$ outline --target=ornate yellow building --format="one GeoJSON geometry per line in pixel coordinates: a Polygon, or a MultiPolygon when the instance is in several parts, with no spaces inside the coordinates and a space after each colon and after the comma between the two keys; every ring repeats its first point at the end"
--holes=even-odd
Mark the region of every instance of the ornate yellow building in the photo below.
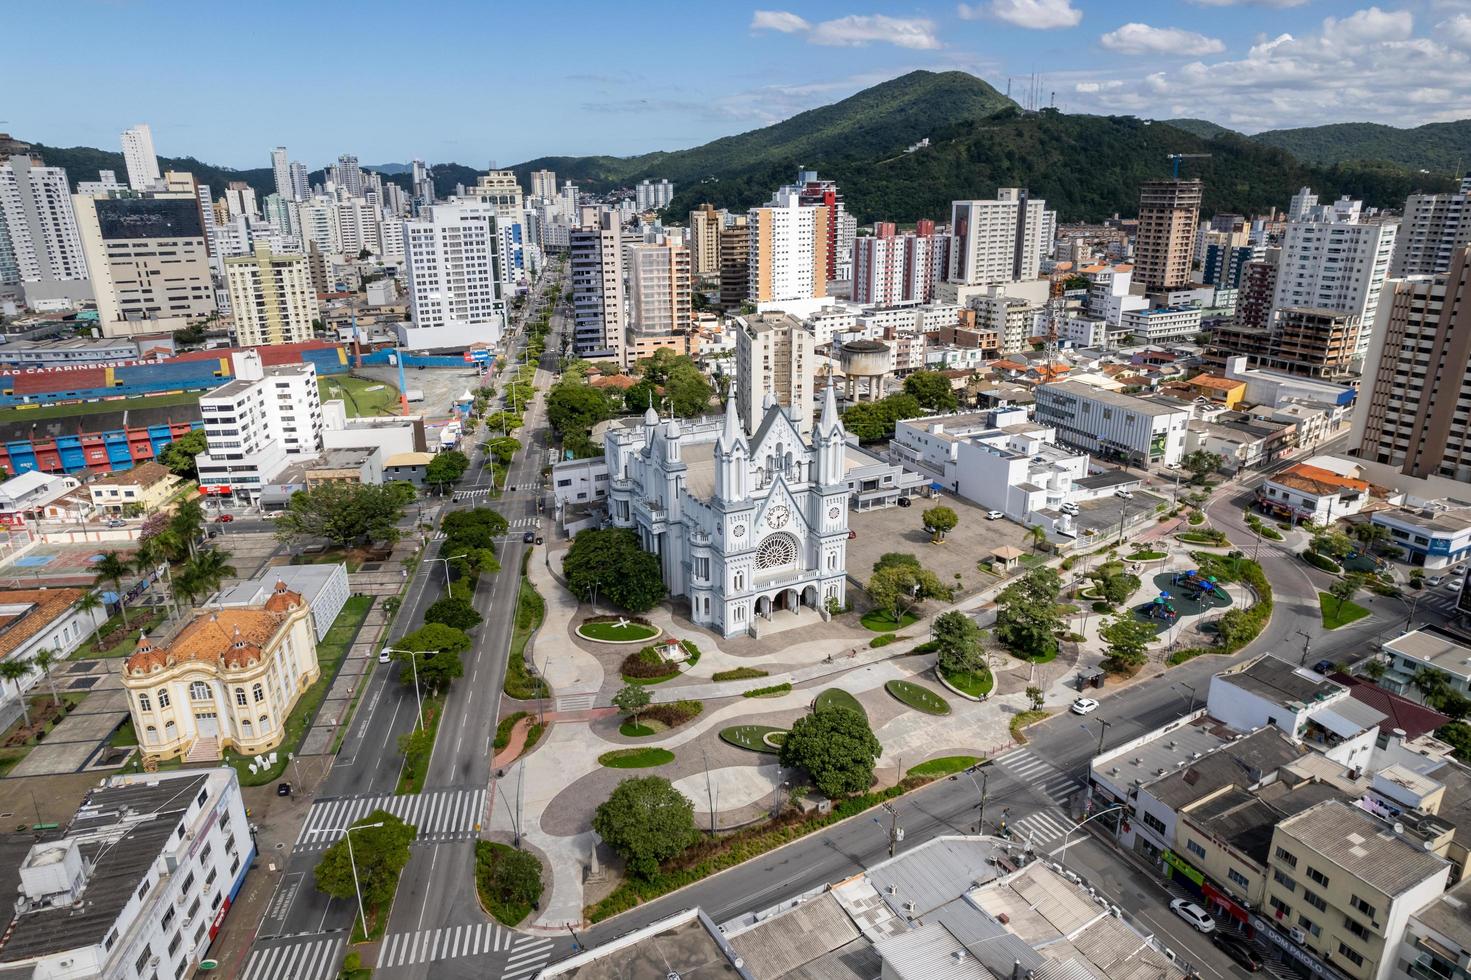
{"type": "Polygon", "coordinates": [[[184,755],[195,761],[217,758],[224,747],[246,755],[270,751],[281,743],[286,719],[298,699],[320,675],[309,609],[302,597],[279,580],[272,595],[261,606],[221,609],[199,615],[166,646],[156,646],[144,635],[126,662],[123,678],[141,751],[146,756],[168,758],[184,755]]]}

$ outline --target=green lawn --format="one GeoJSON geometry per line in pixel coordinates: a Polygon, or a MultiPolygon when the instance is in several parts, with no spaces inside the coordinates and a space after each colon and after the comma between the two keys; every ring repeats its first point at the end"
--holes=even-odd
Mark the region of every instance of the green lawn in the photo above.
{"type": "Polygon", "coordinates": [[[320,677],[298,700],[286,721],[283,740],[276,750],[278,760],[276,765],[253,774],[248,769],[253,758],[225,752],[225,761],[236,769],[242,786],[264,785],[276,781],[287,768],[288,754],[296,752],[347,653],[374,601],[372,596],[354,595],[348,599],[317,649],[320,677]]]}
{"type": "Polygon", "coordinates": [[[1319,592],[1321,618],[1325,628],[1335,629],[1369,616],[1370,610],[1351,601],[1345,601],[1340,605],[1339,600],[1327,592],[1319,592]]]}
{"type": "Polygon", "coordinates": [[[318,383],[320,396],[323,401],[338,399],[345,401],[347,416],[354,417],[399,414],[400,405],[399,392],[396,387],[388,383],[346,375],[319,376],[318,383]]]}
{"type": "Polygon", "coordinates": [[[598,759],[600,765],[610,768],[645,768],[661,766],[674,761],[675,757],[673,753],[666,749],[655,747],[614,750],[603,754],[598,759]]]}
{"type": "Polygon", "coordinates": [[[779,750],[763,741],[767,734],[785,734],[785,730],[777,727],[751,724],[727,727],[719,732],[719,738],[729,744],[758,753],[774,754],[779,750]]]}
{"type": "Polygon", "coordinates": [[[844,690],[834,688],[822,691],[815,700],[816,710],[820,711],[838,708],[844,708],[857,714],[866,720],[867,714],[861,703],[850,693],[844,690]]]}
{"type": "MultiPolygon", "coordinates": [[[[125,398],[60,405],[41,405],[30,407],[11,407],[0,409],[0,423],[31,422],[59,418],[69,418],[81,415],[98,414],[148,408],[197,407],[201,393],[181,393],[150,396],[136,396],[125,398]]],[[[180,413],[181,421],[189,413],[180,413]]]]}
{"type": "Polygon", "coordinates": [[[122,658],[131,655],[142,632],[151,632],[164,620],[166,615],[163,611],[145,608],[132,610],[129,615],[128,629],[123,630],[121,617],[114,615],[86,642],[81,645],[68,659],[73,660],[82,660],[98,658],[122,658]],[[97,645],[101,638],[108,637],[116,632],[121,632],[122,640],[110,647],[102,648],[97,645]]]}
{"type": "Polygon", "coordinates": [[[641,722],[636,724],[631,721],[627,721],[620,725],[619,733],[627,737],[647,737],[658,733],[658,731],[665,730],[662,725],[657,728],[641,722]]]}
{"type": "Polygon", "coordinates": [[[874,632],[890,632],[899,630],[912,624],[918,620],[915,615],[906,613],[898,623],[890,617],[887,611],[881,610],[872,610],[861,617],[860,621],[862,626],[874,632]]]}
{"type": "Polygon", "coordinates": [[[506,695],[519,700],[535,699],[546,696],[548,692],[544,681],[530,672],[525,657],[525,649],[532,635],[539,626],[545,614],[544,600],[523,574],[520,580],[520,592],[504,686],[506,695]]]}
{"type": "Polygon", "coordinates": [[[135,729],[132,720],[129,718],[124,720],[112,736],[109,743],[112,747],[129,747],[138,745],[135,729]]]}
{"type": "Polygon", "coordinates": [[[1161,559],[1167,557],[1166,553],[1158,551],[1148,550],[1142,550],[1126,557],[1125,561],[1149,561],[1161,559]]]}
{"type": "Polygon", "coordinates": [[[654,638],[660,632],[656,627],[630,622],[620,628],[618,622],[588,622],[579,626],[577,632],[586,638],[613,642],[630,642],[654,638]]]}
{"type": "Polygon", "coordinates": [[[889,694],[910,707],[930,715],[945,715],[950,713],[950,706],[944,698],[928,688],[914,682],[899,680],[891,680],[885,684],[885,689],[889,694]]]}
{"type": "Polygon", "coordinates": [[[982,762],[980,758],[972,756],[961,755],[941,757],[933,759],[911,768],[907,771],[907,775],[918,777],[941,777],[960,772],[982,762]]]}
{"type": "Polygon", "coordinates": [[[956,671],[944,672],[945,680],[956,689],[974,697],[982,697],[987,695],[994,689],[994,679],[989,670],[983,669],[978,672],[964,672],[956,671]]]}

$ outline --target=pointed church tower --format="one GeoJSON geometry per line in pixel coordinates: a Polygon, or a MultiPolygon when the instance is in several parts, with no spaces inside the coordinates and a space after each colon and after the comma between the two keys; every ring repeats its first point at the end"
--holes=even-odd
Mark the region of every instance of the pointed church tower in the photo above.
{"type": "Polygon", "coordinates": [[[820,419],[812,441],[816,452],[816,481],[821,486],[830,486],[842,482],[844,474],[844,448],[847,435],[837,409],[835,387],[829,373],[820,419]]]}
{"type": "Polygon", "coordinates": [[[735,393],[733,386],[727,397],[723,428],[716,447],[716,481],[715,494],[718,500],[730,502],[742,502],[747,496],[748,465],[750,450],[743,433],[737,410],[735,393]]]}

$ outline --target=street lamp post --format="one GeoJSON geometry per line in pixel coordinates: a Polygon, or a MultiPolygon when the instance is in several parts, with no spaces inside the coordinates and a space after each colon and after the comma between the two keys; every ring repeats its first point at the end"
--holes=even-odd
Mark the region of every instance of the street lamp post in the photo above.
{"type": "Polygon", "coordinates": [[[1186,713],[1193,713],[1194,709],[1197,692],[1195,687],[1181,682],[1177,682],[1171,686],[1176,689],[1183,688],[1189,691],[1189,706],[1186,713]]]}
{"type": "MultiPolygon", "coordinates": [[[[1100,728],[1096,756],[1101,755],[1103,750],[1103,743],[1106,731],[1112,724],[1104,719],[1095,719],[1100,724],[1100,728]]],[[[1085,731],[1089,731],[1088,725],[1084,724],[1079,727],[1085,731]]]]}
{"type": "Polygon", "coordinates": [[[417,652],[388,647],[384,647],[383,652],[394,654],[403,654],[407,656],[412,668],[416,698],[418,721],[418,727],[422,730],[424,726],[421,692],[417,675],[417,652]]]}
{"type": "Polygon", "coordinates": [[[1087,823],[1111,812],[1119,811],[1124,809],[1123,804],[1116,804],[1102,810],[1080,821],[1069,829],[1065,835],[1063,843],[1053,854],[1060,854],[1059,865],[1066,871],[1066,851],[1070,844],[1070,838],[1073,833],[1087,823]]]}
{"type": "Polygon", "coordinates": [[[451,561],[467,558],[468,554],[464,554],[448,557],[426,558],[425,561],[430,562],[440,562],[444,563],[444,571],[446,582],[446,588],[449,589],[451,584],[450,575],[448,565],[451,561]]]}
{"type": "Polygon", "coordinates": [[[342,831],[343,836],[346,841],[359,911],[360,923],[363,931],[364,941],[368,939],[368,932],[358,872],[356,866],[354,853],[350,836],[353,831],[378,828],[384,827],[384,823],[380,821],[372,824],[356,825],[346,827],[342,831]]]}

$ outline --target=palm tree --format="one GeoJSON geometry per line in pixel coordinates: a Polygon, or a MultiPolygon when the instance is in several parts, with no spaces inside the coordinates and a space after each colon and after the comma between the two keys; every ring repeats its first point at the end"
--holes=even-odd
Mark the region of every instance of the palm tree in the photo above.
{"type": "Polygon", "coordinates": [[[118,597],[118,604],[123,621],[124,629],[128,629],[128,621],[125,598],[122,593],[121,582],[132,570],[129,564],[117,551],[108,551],[94,565],[94,571],[100,580],[112,582],[114,592],[118,597]]]}
{"type": "Polygon", "coordinates": [[[173,532],[165,530],[141,543],[134,556],[133,565],[134,569],[141,574],[153,574],[162,565],[167,595],[176,615],[179,611],[176,597],[170,558],[171,551],[168,542],[161,540],[173,532]]]}
{"type": "Polygon", "coordinates": [[[196,498],[180,503],[176,508],[173,516],[170,520],[168,529],[173,532],[176,538],[182,540],[191,556],[195,554],[197,541],[202,531],[205,519],[203,508],[196,498]]]}
{"type": "Polygon", "coordinates": [[[225,578],[235,576],[238,572],[229,562],[230,557],[229,553],[214,549],[205,549],[186,562],[181,572],[181,580],[187,579],[194,590],[201,594],[212,592],[218,589],[225,578]]]}
{"type": "Polygon", "coordinates": [[[1033,525],[1028,528],[1026,533],[1031,542],[1032,548],[1034,552],[1043,544],[1047,542],[1047,537],[1045,529],[1040,525],[1033,525]]]}
{"type": "Polygon", "coordinates": [[[45,681],[53,699],[53,704],[59,707],[61,703],[53,682],[50,671],[61,660],[56,651],[48,648],[41,648],[33,655],[32,660],[34,667],[42,672],[45,681]]]}
{"type": "Polygon", "coordinates": [[[95,591],[88,590],[76,603],[75,607],[79,612],[87,614],[90,619],[90,614],[103,606],[102,600],[95,591]]]}
{"type": "Polygon", "coordinates": [[[0,678],[14,684],[20,697],[20,702],[26,727],[30,725],[27,701],[20,683],[32,670],[32,662],[25,658],[12,658],[0,661],[0,678]]]}

